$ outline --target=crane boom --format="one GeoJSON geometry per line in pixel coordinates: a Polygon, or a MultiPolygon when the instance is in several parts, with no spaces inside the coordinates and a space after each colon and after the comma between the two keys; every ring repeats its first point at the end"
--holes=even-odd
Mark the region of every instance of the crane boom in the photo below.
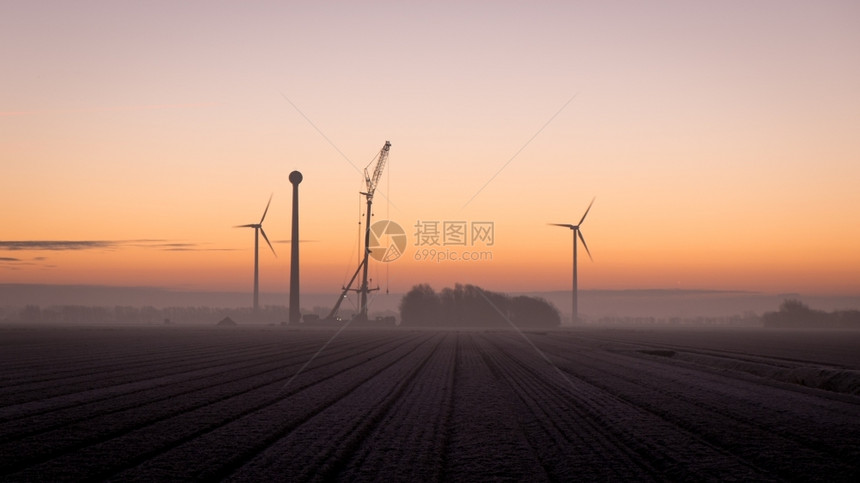
{"type": "Polygon", "coordinates": [[[368,174],[369,165],[365,168],[364,173],[367,186],[367,190],[366,194],[371,199],[377,187],[387,160],[391,144],[389,141],[386,141],[377,158],[377,161],[372,176],[368,174]]]}

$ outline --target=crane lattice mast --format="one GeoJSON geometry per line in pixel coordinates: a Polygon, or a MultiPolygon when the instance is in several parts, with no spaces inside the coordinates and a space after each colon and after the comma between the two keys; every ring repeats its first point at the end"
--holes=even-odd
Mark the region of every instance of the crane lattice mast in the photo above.
{"type": "Polygon", "coordinates": [[[391,143],[387,140],[375,160],[376,164],[371,175],[368,168],[374,163],[373,160],[364,170],[367,192],[359,192],[366,197],[367,207],[363,258],[357,269],[339,297],[328,318],[333,320],[336,316],[339,308],[348,291],[353,290],[358,292],[360,296],[359,310],[355,317],[360,320],[367,320],[367,293],[378,289],[370,289],[368,285],[368,261],[371,251],[369,247],[373,197],[385,166],[390,149],[391,143]],[[361,286],[357,289],[351,289],[352,285],[361,271],[362,275],[361,286]]]}

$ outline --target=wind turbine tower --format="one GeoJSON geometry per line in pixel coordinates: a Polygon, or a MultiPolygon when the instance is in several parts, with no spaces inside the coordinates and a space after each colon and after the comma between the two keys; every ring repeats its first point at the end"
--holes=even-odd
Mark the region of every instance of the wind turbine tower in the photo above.
{"type": "Polygon", "coordinates": [[[593,260],[580,228],[592,206],[594,202],[593,198],[579,222],[577,225],[569,224],[561,224],[551,223],[550,225],[554,226],[567,227],[572,231],[573,239],[573,257],[572,280],[572,304],[571,321],[574,325],[579,322],[578,311],[578,286],[577,263],[577,248],[578,242],[577,237],[581,241],[590,259],[593,260]]]}
{"type": "Polygon", "coordinates": [[[277,257],[273,247],[261,226],[265,218],[271,202],[272,197],[271,194],[269,200],[259,223],[234,226],[237,228],[254,228],[255,232],[254,243],[254,279],[253,302],[253,308],[254,314],[259,314],[259,235],[261,234],[269,246],[273,253],[277,257]]]}
{"type": "Polygon", "coordinates": [[[302,174],[298,171],[294,171],[290,173],[289,178],[293,188],[291,234],[291,251],[290,274],[289,319],[289,324],[296,324],[301,321],[299,289],[300,291],[299,278],[299,214],[298,185],[303,179],[302,174]]]}

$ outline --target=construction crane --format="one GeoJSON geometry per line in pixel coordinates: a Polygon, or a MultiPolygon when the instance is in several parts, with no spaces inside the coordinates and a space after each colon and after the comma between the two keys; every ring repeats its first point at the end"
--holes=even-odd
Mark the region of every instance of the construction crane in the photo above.
{"type": "Polygon", "coordinates": [[[350,280],[346,285],[327,318],[332,319],[336,318],[341,304],[349,291],[357,291],[360,296],[359,310],[355,317],[356,319],[366,321],[368,317],[367,310],[367,297],[368,293],[379,289],[370,289],[368,285],[368,261],[371,250],[369,246],[373,196],[380,180],[389,154],[391,143],[386,141],[375,160],[368,164],[364,171],[366,186],[366,192],[359,192],[365,196],[367,207],[365,228],[364,253],[361,262],[350,280]],[[362,281],[359,288],[353,290],[352,286],[359,274],[362,273],[362,281]],[[371,175],[368,168],[372,165],[376,163],[371,175]]]}
{"type": "Polygon", "coordinates": [[[373,172],[372,176],[368,174],[368,169],[372,163],[372,161],[364,170],[364,174],[367,187],[367,192],[360,192],[367,197],[368,202],[371,202],[374,194],[382,175],[383,170],[385,166],[391,145],[387,140],[377,157],[377,162],[373,172]]]}

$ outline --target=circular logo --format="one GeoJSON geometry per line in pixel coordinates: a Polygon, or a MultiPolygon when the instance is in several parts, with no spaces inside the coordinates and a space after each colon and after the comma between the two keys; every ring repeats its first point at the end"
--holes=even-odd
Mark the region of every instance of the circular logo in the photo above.
{"type": "Polygon", "coordinates": [[[370,256],[376,260],[387,263],[396,260],[404,253],[407,243],[407,236],[403,228],[396,222],[389,220],[381,220],[374,223],[370,226],[370,237],[368,247],[370,251],[370,256]]]}

